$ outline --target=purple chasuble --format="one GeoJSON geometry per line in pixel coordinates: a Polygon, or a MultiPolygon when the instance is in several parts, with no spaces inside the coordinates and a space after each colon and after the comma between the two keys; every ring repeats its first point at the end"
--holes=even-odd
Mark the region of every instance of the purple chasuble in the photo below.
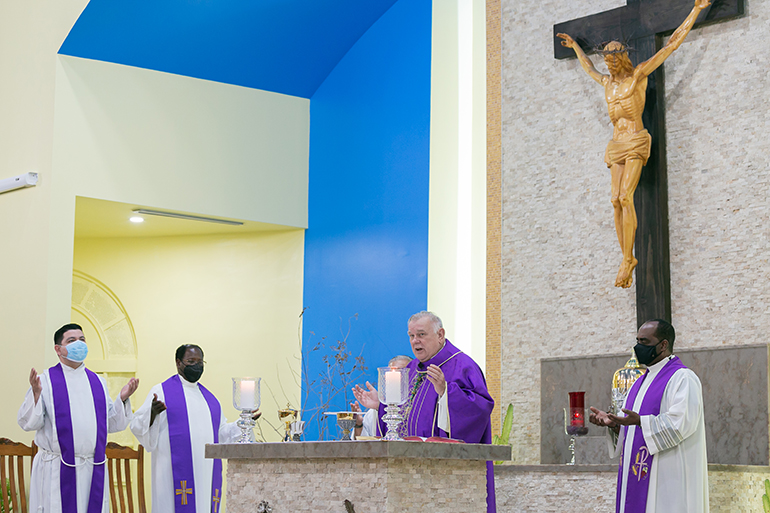
{"type": "MultiPolygon", "coordinates": [[[[641,426],[636,426],[630,458],[632,458],[628,470],[624,513],[642,513],[646,511],[649,483],[649,476],[654,456],[650,454],[646,446],[641,426]]],[[[676,371],[686,368],[677,356],[669,360],[655,376],[645,394],[638,412],[640,416],[651,415],[656,416],[660,414],[660,407],[662,396],[669,381],[676,371]]],[[[640,389],[649,372],[635,381],[626,400],[626,409],[632,409],[640,389]]],[[[618,476],[616,498],[616,513],[621,512],[621,493],[624,468],[623,462],[626,455],[622,453],[618,476]]],[[[624,442],[628,431],[628,426],[623,426],[624,442]]]]}
{"type": "MultiPolygon", "coordinates": [[[[162,383],[169,430],[170,446],[172,465],[173,481],[175,485],[175,495],[179,497],[175,502],[175,513],[196,513],[195,489],[192,450],[188,415],[183,386],[178,373],[162,383]]],[[[220,459],[214,459],[213,464],[212,483],[210,504],[212,513],[218,513],[222,494],[222,465],[220,459]]],[[[203,385],[197,384],[210,410],[213,432],[213,443],[218,443],[218,434],[221,417],[221,408],[217,399],[203,385]]]]}
{"type": "MultiPolygon", "coordinates": [[[[491,417],[494,401],[488,392],[484,376],[478,365],[467,355],[446,340],[441,350],[430,359],[424,362],[414,359],[408,364],[410,384],[408,401],[401,407],[406,411],[405,418],[406,429],[404,436],[438,437],[458,439],[468,443],[480,443],[491,444],[492,438],[491,417]],[[437,424],[439,398],[431,382],[426,377],[429,365],[435,365],[441,368],[447,383],[446,391],[450,420],[450,433],[440,429],[437,424]]],[[[493,463],[487,461],[487,512],[496,512],[494,488],[493,463]]],[[[381,404],[379,414],[379,429],[383,434],[388,430],[382,420],[385,406],[381,404]]]]}
{"type": "MultiPolygon", "coordinates": [[[[60,487],[62,511],[69,513],[77,512],[77,495],[74,441],[70,403],[64,372],[61,363],[49,369],[49,378],[51,383],[55,414],[56,434],[61,452],[60,487]]],[[[93,458],[94,462],[88,504],[87,513],[101,513],[103,504],[105,476],[105,454],[107,438],[107,400],[102,383],[96,374],[85,368],[92,394],[97,425],[95,446],[93,458]]]]}

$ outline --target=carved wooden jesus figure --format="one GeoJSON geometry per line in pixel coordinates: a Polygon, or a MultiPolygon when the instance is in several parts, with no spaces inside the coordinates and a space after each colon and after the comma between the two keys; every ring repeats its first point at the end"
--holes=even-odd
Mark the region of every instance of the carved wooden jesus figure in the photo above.
{"type": "Polygon", "coordinates": [[[611,171],[611,189],[615,226],[623,258],[615,283],[616,287],[628,288],[632,283],[632,273],[637,264],[633,251],[637,222],[633,198],[642,170],[650,154],[651,137],[643,125],[642,118],[646,97],[647,79],[681,44],[693,26],[700,12],[711,3],[707,0],[696,0],[694,7],[683,23],[674,32],[667,43],[650,59],[634,67],[623,44],[616,41],[608,43],[601,52],[610,75],[600,74],[578,44],[568,34],[558,33],[558,37],[563,39],[561,44],[574,50],[582,67],[589,76],[604,86],[609,115],[614,127],[613,137],[606,148],[605,161],[611,171]]]}

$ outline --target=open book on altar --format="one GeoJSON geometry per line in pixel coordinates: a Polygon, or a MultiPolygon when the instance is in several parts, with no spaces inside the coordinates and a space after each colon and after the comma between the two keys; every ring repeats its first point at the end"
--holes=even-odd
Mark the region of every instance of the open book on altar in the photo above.
{"type": "MultiPolygon", "coordinates": [[[[411,436],[407,436],[402,439],[406,441],[431,442],[454,443],[466,443],[461,440],[438,437],[429,437],[411,436]]],[[[384,440],[384,437],[374,436],[361,436],[356,438],[357,441],[373,441],[384,440]]]]}
{"type": "Polygon", "coordinates": [[[445,438],[432,436],[432,437],[408,436],[403,439],[407,441],[417,441],[432,442],[455,443],[465,443],[464,441],[455,439],[445,438]]]}

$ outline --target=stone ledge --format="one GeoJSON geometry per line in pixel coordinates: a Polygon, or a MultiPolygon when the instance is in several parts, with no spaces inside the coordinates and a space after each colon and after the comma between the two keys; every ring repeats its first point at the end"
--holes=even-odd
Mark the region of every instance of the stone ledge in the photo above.
{"type": "Polygon", "coordinates": [[[708,467],[709,472],[736,472],[765,473],[770,474],[770,466],[744,465],[711,464],[709,464],[708,467]]]}
{"type": "MultiPolygon", "coordinates": [[[[501,475],[505,473],[520,473],[553,472],[569,473],[580,472],[608,472],[617,473],[618,468],[617,464],[577,465],[541,464],[543,465],[495,465],[495,475],[501,475]]],[[[752,473],[761,473],[770,474],[770,466],[733,465],[715,464],[709,464],[708,467],[709,472],[752,473]]]]}
{"type": "Polygon", "coordinates": [[[233,459],[260,459],[357,458],[395,458],[418,459],[439,459],[490,460],[505,461],[511,459],[511,447],[502,445],[472,444],[433,442],[391,441],[379,441],[341,441],[229,444],[207,444],[205,454],[206,458],[233,459]]]}
{"type": "Polygon", "coordinates": [[[496,465],[494,470],[496,476],[504,473],[556,472],[568,473],[577,472],[610,472],[617,473],[618,468],[617,464],[576,465],[553,464],[544,464],[540,465],[496,465]]]}

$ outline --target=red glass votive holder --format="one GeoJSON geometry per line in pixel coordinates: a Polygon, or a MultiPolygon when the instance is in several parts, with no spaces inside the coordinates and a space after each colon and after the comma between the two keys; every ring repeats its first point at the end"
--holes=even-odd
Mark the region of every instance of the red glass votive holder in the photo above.
{"type": "Polygon", "coordinates": [[[577,392],[569,392],[570,412],[570,426],[585,427],[585,391],[579,391],[577,392]]]}

